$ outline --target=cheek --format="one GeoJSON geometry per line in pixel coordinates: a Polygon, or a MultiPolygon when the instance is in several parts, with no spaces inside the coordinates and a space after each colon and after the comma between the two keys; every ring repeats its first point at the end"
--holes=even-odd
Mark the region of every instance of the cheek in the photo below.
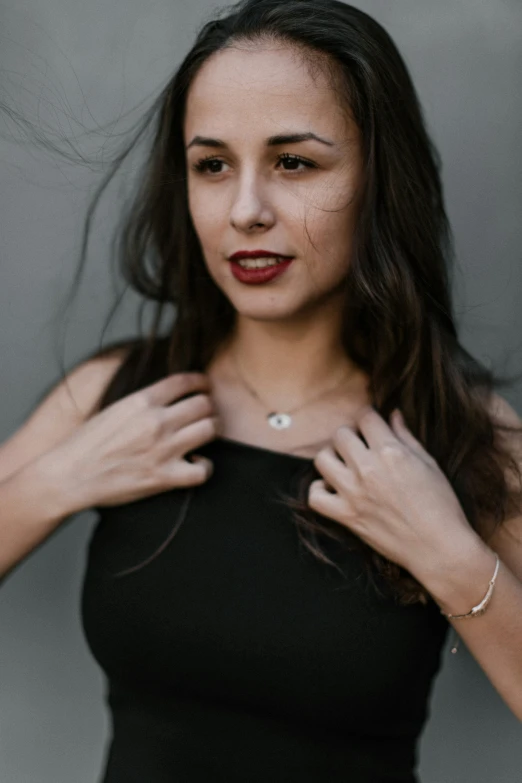
{"type": "Polygon", "coordinates": [[[204,191],[195,188],[189,189],[188,194],[188,202],[191,218],[196,232],[203,246],[207,246],[215,240],[223,222],[223,217],[215,198],[210,196],[204,191]]]}
{"type": "Polygon", "coordinates": [[[344,209],[342,212],[336,213],[317,212],[314,221],[309,217],[307,224],[311,240],[306,250],[306,256],[309,260],[309,268],[311,277],[315,285],[319,285],[322,289],[327,290],[338,285],[346,276],[350,263],[352,249],[353,227],[352,216],[344,209]]]}
{"type": "Polygon", "coordinates": [[[333,177],[321,182],[321,186],[313,188],[307,193],[302,205],[301,219],[305,224],[311,240],[319,249],[327,249],[338,248],[341,242],[344,246],[349,245],[354,230],[357,212],[356,195],[356,184],[351,177],[333,177]]]}
{"type": "Polygon", "coordinates": [[[309,210],[306,219],[306,229],[309,236],[308,242],[310,257],[327,261],[329,258],[334,266],[338,264],[341,257],[345,259],[350,252],[355,224],[355,216],[350,208],[337,211],[315,210],[309,210]]]}

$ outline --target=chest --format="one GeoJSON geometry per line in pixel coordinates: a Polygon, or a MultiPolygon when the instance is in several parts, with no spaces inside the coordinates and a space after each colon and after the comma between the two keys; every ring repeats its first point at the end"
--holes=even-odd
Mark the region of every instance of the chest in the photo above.
{"type": "Polygon", "coordinates": [[[221,433],[223,437],[272,450],[284,452],[307,458],[313,459],[319,450],[330,443],[335,432],[340,427],[346,425],[354,427],[358,410],[368,402],[368,396],[359,394],[355,397],[339,396],[295,409],[270,410],[239,387],[214,380],[212,394],[221,425],[221,433]],[[290,426],[283,428],[276,428],[270,425],[270,413],[288,414],[291,420],[290,426]]]}
{"type": "Polygon", "coordinates": [[[140,570],[116,580],[112,574],[148,559],[167,538],[184,507],[185,491],[166,492],[125,506],[100,509],[101,517],[90,543],[82,600],[84,630],[93,653],[106,673],[165,691],[239,704],[244,708],[354,730],[381,724],[397,726],[423,714],[446,628],[435,612],[423,606],[400,607],[368,590],[362,557],[353,551],[337,555],[344,576],[301,549],[289,509],[282,503],[281,492],[292,490],[294,468],[276,457],[267,469],[268,456],[215,444],[207,448],[215,463],[215,472],[208,483],[196,489],[179,531],[165,549],[140,570]]]}

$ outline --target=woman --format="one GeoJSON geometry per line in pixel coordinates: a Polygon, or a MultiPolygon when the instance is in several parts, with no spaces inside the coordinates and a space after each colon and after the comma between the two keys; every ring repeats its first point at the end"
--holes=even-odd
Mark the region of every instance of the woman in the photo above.
{"type": "Polygon", "coordinates": [[[158,102],[159,118],[145,173],[120,242],[125,276],[140,294],[159,303],[153,327],[147,337],[109,347],[78,367],[66,378],[77,406],[66,408],[66,385],[58,386],[0,452],[6,480],[1,484],[3,575],[70,514],[92,506],[101,516],[91,538],[82,595],[82,618],[89,647],[107,676],[113,732],[102,781],[347,781],[357,783],[416,782],[417,747],[449,625],[456,629],[510,709],[521,719],[522,565],[518,415],[492,388],[500,383],[460,346],[452,312],[449,282],[450,243],[437,162],[407,70],[388,34],[366,14],[336,0],[246,0],[206,25],[158,102]],[[158,336],[164,305],[176,304],[176,319],[168,335],[158,336]]]}

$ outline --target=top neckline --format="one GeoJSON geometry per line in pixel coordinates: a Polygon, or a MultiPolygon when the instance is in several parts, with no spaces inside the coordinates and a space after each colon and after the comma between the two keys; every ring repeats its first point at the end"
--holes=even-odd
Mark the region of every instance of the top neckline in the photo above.
{"type": "Polygon", "coordinates": [[[215,438],[215,441],[233,447],[259,453],[292,460],[300,462],[303,464],[310,464],[313,462],[313,458],[296,455],[286,452],[276,450],[243,442],[237,440],[219,436],[215,438]]]}

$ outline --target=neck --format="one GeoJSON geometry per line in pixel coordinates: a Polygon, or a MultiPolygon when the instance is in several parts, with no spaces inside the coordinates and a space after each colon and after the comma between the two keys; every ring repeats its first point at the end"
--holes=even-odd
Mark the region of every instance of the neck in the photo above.
{"type": "Polygon", "coordinates": [[[264,399],[283,409],[297,405],[343,381],[347,384],[361,378],[361,372],[346,355],[340,339],[340,329],[332,327],[331,320],[320,324],[314,319],[313,323],[257,321],[238,315],[234,331],[222,352],[228,358],[231,371],[236,374],[234,358],[237,362],[242,378],[264,399]]]}

